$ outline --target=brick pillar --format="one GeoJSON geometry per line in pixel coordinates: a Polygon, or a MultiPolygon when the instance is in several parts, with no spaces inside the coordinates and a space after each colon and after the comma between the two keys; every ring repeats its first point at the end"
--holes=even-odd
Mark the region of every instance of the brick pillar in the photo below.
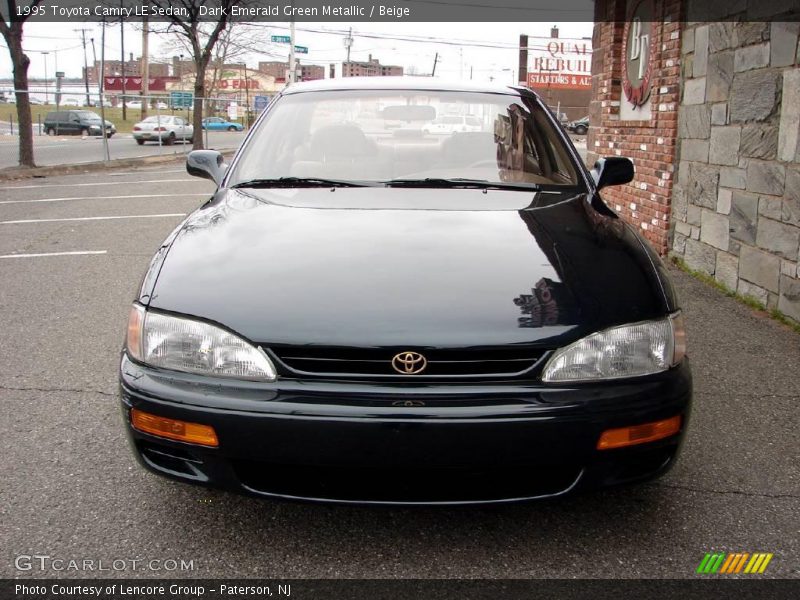
{"type": "Polygon", "coordinates": [[[677,133],[677,118],[679,98],[681,26],[682,0],[654,0],[653,46],[651,89],[649,104],[651,116],[650,120],[620,120],[620,105],[627,101],[622,86],[624,63],[622,47],[629,0],[596,0],[595,5],[595,24],[593,36],[592,97],[589,114],[591,127],[587,141],[587,159],[591,166],[597,158],[604,156],[627,156],[635,162],[636,176],[632,184],[608,188],[603,191],[603,196],[608,205],[624,219],[635,226],[662,256],[668,252],[671,201],[677,133]]]}

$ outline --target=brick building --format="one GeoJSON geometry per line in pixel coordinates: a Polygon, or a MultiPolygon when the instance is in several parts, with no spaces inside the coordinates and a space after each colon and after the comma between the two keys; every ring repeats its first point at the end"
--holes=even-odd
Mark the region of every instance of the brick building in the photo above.
{"type": "MultiPolygon", "coordinates": [[[[285,81],[286,73],[288,69],[288,61],[268,61],[258,63],[258,71],[267,75],[274,77],[278,81],[285,81]]],[[[324,79],[325,75],[325,66],[300,64],[299,66],[300,72],[300,81],[309,81],[313,80],[324,79]]]]}
{"type": "Polygon", "coordinates": [[[664,15],[670,19],[652,23],[651,48],[661,48],[652,55],[652,73],[648,102],[633,109],[627,100],[623,87],[623,71],[625,67],[622,55],[623,36],[627,28],[625,18],[626,0],[599,0],[596,4],[596,22],[593,38],[592,71],[592,98],[589,109],[591,127],[587,141],[587,155],[590,166],[598,157],[609,155],[626,156],[634,160],[637,174],[633,184],[611,188],[604,192],[604,196],[614,210],[637,227],[661,255],[668,250],[670,205],[673,183],[678,114],[680,60],[680,0],[667,0],[663,3],[664,15]]]}
{"type": "MultiPolygon", "coordinates": [[[[105,77],[114,76],[121,76],[123,73],[123,62],[112,60],[106,60],[103,65],[103,73],[105,77]]],[[[170,76],[170,65],[166,63],[150,62],[148,71],[150,77],[166,77],[170,76]]],[[[124,62],[124,74],[127,76],[135,76],[141,74],[141,58],[137,59],[132,59],[124,62]]],[[[96,61],[93,66],[89,66],[88,69],[84,68],[83,71],[88,72],[88,77],[90,84],[96,85],[99,81],[98,76],[101,69],[101,61],[96,61]]]]}
{"type": "Polygon", "coordinates": [[[403,66],[386,65],[382,65],[378,59],[373,59],[371,53],[367,61],[363,62],[359,61],[346,61],[342,63],[342,77],[375,76],[402,76],[404,72],[403,66]]]}
{"type": "Polygon", "coordinates": [[[800,75],[799,24],[795,22],[770,22],[766,9],[783,10],[756,0],[715,5],[713,16],[703,0],[596,0],[588,156],[590,164],[599,156],[620,155],[634,159],[637,173],[633,183],[603,191],[610,207],[639,229],[659,253],[680,256],[692,268],[708,274],[728,288],[752,297],[800,322],[800,75]],[[764,22],[746,20],[758,9],[764,22]]]}
{"type": "Polygon", "coordinates": [[[549,107],[566,115],[571,120],[581,119],[587,114],[590,101],[592,97],[591,78],[592,45],[590,39],[576,38],[560,38],[558,27],[552,27],[550,39],[532,38],[524,34],[520,35],[519,49],[518,78],[520,84],[525,85],[536,91],[549,107]]]}

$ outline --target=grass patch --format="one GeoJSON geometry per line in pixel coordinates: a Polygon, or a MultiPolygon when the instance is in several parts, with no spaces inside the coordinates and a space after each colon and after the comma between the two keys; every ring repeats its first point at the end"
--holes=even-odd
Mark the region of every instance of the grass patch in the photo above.
{"type": "Polygon", "coordinates": [[[752,309],[765,313],[773,319],[787,326],[800,334],[800,324],[787,316],[776,308],[768,309],[764,304],[754,297],[736,292],[706,273],[690,268],[683,259],[674,255],[670,257],[673,264],[683,271],[695,278],[715,288],[726,296],[731,297],[744,304],[752,309]]]}

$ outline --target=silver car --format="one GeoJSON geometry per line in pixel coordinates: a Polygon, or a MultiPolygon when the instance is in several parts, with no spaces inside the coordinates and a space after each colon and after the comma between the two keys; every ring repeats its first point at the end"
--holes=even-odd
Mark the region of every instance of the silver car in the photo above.
{"type": "Polygon", "coordinates": [[[138,145],[143,145],[145,141],[155,141],[169,146],[178,140],[191,143],[193,140],[194,130],[193,126],[181,117],[168,115],[159,115],[149,117],[133,126],[133,136],[138,145]]]}

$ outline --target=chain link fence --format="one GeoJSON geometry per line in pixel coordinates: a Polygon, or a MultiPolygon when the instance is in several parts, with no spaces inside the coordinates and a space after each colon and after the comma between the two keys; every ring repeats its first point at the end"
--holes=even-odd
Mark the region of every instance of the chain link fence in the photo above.
{"type": "MultiPolygon", "coordinates": [[[[38,166],[73,164],[150,156],[184,154],[190,151],[196,138],[201,135],[204,147],[225,150],[236,149],[260,112],[272,98],[265,96],[255,96],[248,92],[215,97],[201,98],[203,125],[199,130],[193,126],[195,97],[191,92],[175,91],[145,96],[136,93],[124,95],[120,94],[78,91],[55,93],[51,90],[33,88],[27,92],[31,105],[34,160],[38,166]]],[[[19,164],[19,126],[15,89],[0,90],[0,169],[14,167],[19,164]]]]}

